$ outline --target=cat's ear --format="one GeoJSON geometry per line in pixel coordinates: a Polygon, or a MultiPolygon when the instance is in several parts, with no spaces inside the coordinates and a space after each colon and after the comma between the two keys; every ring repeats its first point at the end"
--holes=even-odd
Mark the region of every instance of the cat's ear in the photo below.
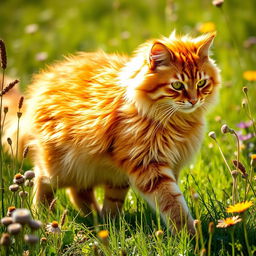
{"type": "Polygon", "coordinates": [[[169,66],[171,61],[175,60],[174,59],[174,55],[167,46],[159,42],[155,42],[152,47],[150,51],[149,62],[150,68],[151,70],[155,70],[157,67],[164,66],[169,66]]]}
{"type": "Polygon", "coordinates": [[[209,56],[209,51],[213,42],[214,39],[216,35],[216,33],[212,33],[210,34],[204,38],[203,39],[200,43],[200,44],[197,51],[197,55],[202,59],[208,58],[209,56]]]}

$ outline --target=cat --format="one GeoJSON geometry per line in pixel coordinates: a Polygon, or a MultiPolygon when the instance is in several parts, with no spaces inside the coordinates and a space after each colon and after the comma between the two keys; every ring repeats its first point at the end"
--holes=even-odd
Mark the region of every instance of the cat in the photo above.
{"type": "MultiPolygon", "coordinates": [[[[86,214],[93,209],[103,216],[108,215],[115,216],[121,209],[130,185],[154,208],[158,206],[163,219],[174,233],[185,227],[193,235],[195,231],[194,222],[178,184],[179,173],[182,167],[187,164],[198,150],[203,138],[206,112],[215,101],[220,83],[220,70],[209,56],[209,51],[216,33],[205,34],[198,37],[180,36],[173,32],[170,37],[150,40],[140,46],[132,57],[101,52],[91,53],[79,53],[54,64],[35,76],[26,93],[25,100],[26,105],[21,120],[21,140],[25,140],[21,145],[29,145],[36,174],[34,202],[50,202],[53,198],[53,190],[60,188],[67,188],[71,200],[79,210],[86,214]],[[105,195],[102,209],[99,208],[94,195],[94,188],[99,185],[104,186],[105,195]]],[[[7,137],[16,127],[16,123],[6,131],[7,137]]]]}

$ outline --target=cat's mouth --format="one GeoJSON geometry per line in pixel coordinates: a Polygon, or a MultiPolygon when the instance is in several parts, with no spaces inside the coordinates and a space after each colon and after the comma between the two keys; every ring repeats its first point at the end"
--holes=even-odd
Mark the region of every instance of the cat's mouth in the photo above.
{"type": "Polygon", "coordinates": [[[179,106],[178,111],[185,113],[191,113],[193,112],[201,106],[201,105],[199,102],[195,104],[188,104],[181,106],[179,106]]]}

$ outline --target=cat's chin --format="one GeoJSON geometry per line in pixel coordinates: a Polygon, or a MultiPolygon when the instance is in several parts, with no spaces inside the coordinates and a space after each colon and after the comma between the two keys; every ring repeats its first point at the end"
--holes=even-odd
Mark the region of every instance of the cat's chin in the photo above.
{"type": "Polygon", "coordinates": [[[185,108],[181,108],[180,107],[179,112],[186,113],[190,113],[194,112],[199,108],[195,106],[191,106],[193,107],[185,108]]]}

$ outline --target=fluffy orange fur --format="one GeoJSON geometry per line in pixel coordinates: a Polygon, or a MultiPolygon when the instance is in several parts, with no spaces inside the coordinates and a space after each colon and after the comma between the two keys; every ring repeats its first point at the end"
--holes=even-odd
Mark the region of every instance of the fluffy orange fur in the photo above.
{"type": "MultiPolygon", "coordinates": [[[[34,77],[33,83],[28,87],[26,99],[26,109],[23,115],[21,126],[24,132],[21,136],[33,151],[33,163],[36,171],[35,202],[42,202],[52,200],[52,190],[59,188],[68,188],[70,197],[74,204],[86,214],[93,208],[102,213],[115,215],[122,207],[128,188],[132,185],[154,208],[156,201],[163,218],[170,226],[173,231],[180,230],[185,224],[191,233],[194,233],[193,219],[177,183],[180,170],[192,157],[199,148],[203,137],[205,111],[215,100],[220,82],[219,70],[209,56],[209,49],[215,35],[209,34],[196,38],[176,36],[174,32],[170,37],[149,41],[138,48],[133,57],[102,53],[80,53],[54,65],[34,77]],[[93,190],[97,185],[103,185],[105,189],[105,198],[101,211],[95,200],[93,190]]],[[[5,136],[10,136],[9,132],[14,132],[10,125],[5,136]]]]}

